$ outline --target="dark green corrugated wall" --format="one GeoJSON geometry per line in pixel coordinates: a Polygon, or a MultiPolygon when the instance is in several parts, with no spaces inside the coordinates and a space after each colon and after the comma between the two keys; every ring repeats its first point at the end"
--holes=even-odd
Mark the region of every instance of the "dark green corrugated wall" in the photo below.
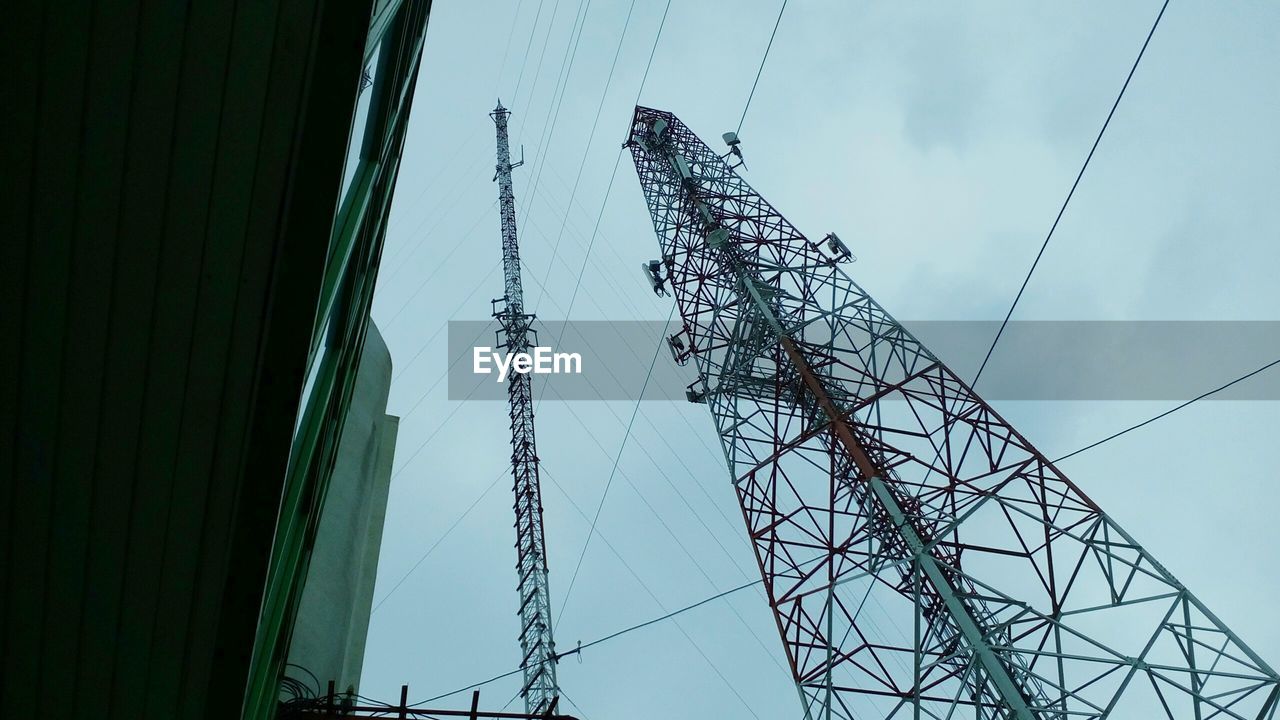
{"type": "MultiPolygon", "coordinates": [[[[426,2],[196,1],[45,2],[18,0],[3,7],[0,42],[7,77],[0,106],[0,173],[0,454],[0,716],[67,718],[230,718],[247,707],[264,708],[305,561],[305,546],[288,534],[309,527],[323,497],[324,454],[294,446],[293,421],[319,324],[312,321],[340,287],[351,287],[343,343],[360,340],[381,239],[368,223],[353,233],[338,232],[342,169],[371,28],[376,38],[400,13],[425,26],[426,2]],[[358,282],[327,279],[340,250],[349,244],[342,266],[364,275],[358,282]],[[293,516],[277,516],[284,500],[302,496],[293,516]]],[[[371,218],[384,212],[396,165],[388,157],[370,187],[371,218]]],[[[389,123],[385,139],[397,149],[402,125],[389,123]]],[[[338,418],[344,397],[340,391],[326,398],[338,418]]],[[[339,389],[349,365],[334,369],[339,389]]]]}

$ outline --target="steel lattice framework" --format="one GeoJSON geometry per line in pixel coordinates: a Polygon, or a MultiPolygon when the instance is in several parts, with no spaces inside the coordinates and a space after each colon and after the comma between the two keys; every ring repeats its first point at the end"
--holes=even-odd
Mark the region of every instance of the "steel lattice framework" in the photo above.
{"type": "Polygon", "coordinates": [[[1045,457],[845,274],[831,251],[807,239],[672,114],[638,106],[628,141],[683,324],[672,345],[695,361],[702,386],[691,393],[709,404],[806,718],[1275,718],[1280,684],[1276,673],[1045,457]]]}
{"type": "MultiPolygon", "coordinates": [[[[513,371],[508,378],[508,396],[510,420],[517,561],[523,680],[522,693],[528,715],[554,711],[559,694],[557,679],[548,582],[542,507],[535,436],[531,375],[513,371]]],[[[494,314],[500,325],[498,346],[513,354],[529,352],[534,316],[524,311],[517,229],[511,173],[515,166],[511,163],[508,139],[508,111],[499,102],[491,117],[496,124],[497,158],[495,177],[498,181],[505,294],[494,314]]]]}

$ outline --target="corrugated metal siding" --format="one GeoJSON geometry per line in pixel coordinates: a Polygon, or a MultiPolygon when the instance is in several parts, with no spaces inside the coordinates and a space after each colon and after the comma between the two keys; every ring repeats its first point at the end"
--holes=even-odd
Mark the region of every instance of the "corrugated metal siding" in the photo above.
{"type": "Polygon", "coordinates": [[[0,201],[0,473],[0,713],[61,718],[236,717],[240,711],[302,379],[328,246],[342,164],[373,2],[194,2],[12,3],[0,25],[7,72],[0,168],[8,177],[0,201]]]}

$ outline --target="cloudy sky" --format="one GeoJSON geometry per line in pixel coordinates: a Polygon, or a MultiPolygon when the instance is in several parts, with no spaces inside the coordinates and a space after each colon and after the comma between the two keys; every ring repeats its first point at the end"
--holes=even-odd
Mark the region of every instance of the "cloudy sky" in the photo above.
{"type": "MultiPolygon", "coordinates": [[[[394,700],[404,682],[417,701],[514,669],[519,661],[506,407],[500,402],[448,402],[446,320],[488,320],[490,299],[502,295],[491,111],[498,97],[512,110],[512,144],[526,162],[515,177],[527,306],[545,319],[664,320],[672,305],[645,289],[638,268],[658,247],[628,155],[614,168],[635,102],[672,111],[708,142],[737,126],[779,3],[673,0],[643,90],[640,84],[666,3],[661,0],[439,0],[434,4],[374,310],[396,366],[388,412],[402,417],[362,685],[363,695],[394,700]],[[581,9],[587,13],[576,53],[568,42],[581,9]]],[[[874,3],[791,0],[741,132],[751,184],[810,237],[837,230],[859,257],[849,272],[896,317],[921,320],[1000,319],[1009,306],[1159,9],[1159,3],[874,3]]],[[[1280,4],[1173,1],[1018,309],[1016,318],[1067,320],[1280,320],[1280,224],[1275,211],[1280,178],[1280,4]]],[[[635,404],[547,400],[537,417],[553,603],[564,610],[556,635],[562,651],[756,578],[756,570],[704,405],[643,403],[571,593],[567,590],[635,404]]],[[[1280,588],[1276,551],[1280,402],[1207,401],[1063,463],[1063,469],[1267,660],[1280,662],[1280,626],[1271,610],[1280,588]]],[[[559,665],[569,710],[589,718],[795,717],[799,710],[770,614],[759,591],[749,590],[599,646],[559,665]]],[[[1169,402],[999,402],[997,408],[1052,458],[1168,408],[1169,402]]],[[[1275,358],[1230,351],[1220,358],[1223,382],[1275,358]]],[[[518,691],[518,675],[483,687],[483,705],[499,707],[518,691]]],[[[461,694],[435,703],[462,706],[461,694]]]]}

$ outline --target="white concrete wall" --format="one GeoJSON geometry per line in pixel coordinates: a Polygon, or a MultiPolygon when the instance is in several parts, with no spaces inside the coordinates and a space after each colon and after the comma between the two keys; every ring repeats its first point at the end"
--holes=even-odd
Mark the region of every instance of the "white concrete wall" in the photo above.
{"type": "Polygon", "coordinates": [[[391,378],[391,356],[379,332],[371,322],[323,510],[294,629],[286,674],[325,691],[329,680],[334,680],[336,690],[358,689],[374,588],[399,418],[385,414],[391,378]]]}

